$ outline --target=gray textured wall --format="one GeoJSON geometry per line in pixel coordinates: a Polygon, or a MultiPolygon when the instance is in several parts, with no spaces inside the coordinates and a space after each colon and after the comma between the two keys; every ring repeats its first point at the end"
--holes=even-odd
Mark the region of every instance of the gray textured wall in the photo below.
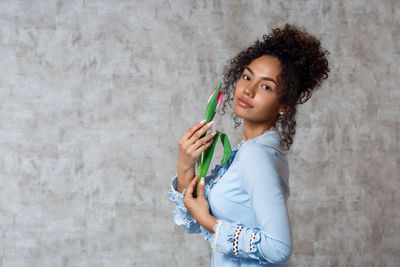
{"type": "MultiPolygon", "coordinates": [[[[202,118],[204,106],[212,86],[221,79],[223,67],[231,57],[275,26],[282,26],[285,22],[296,23],[315,33],[330,52],[331,73],[329,79],[310,101],[300,108],[295,144],[289,154],[291,171],[289,208],[294,237],[294,252],[291,262],[292,266],[400,266],[400,195],[399,118],[400,6],[398,1],[220,1],[96,1],[92,0],[60,1],[0,1],[0,266],[209,266],[210,249],[200,235],[188,235],[171,221],[173,206],[168,200],[167,190],[176,165],[177,140],[189,126],[202,118]]],[[[229,116],[216,118],[217,128],[229,133],[234,144],[241,140],[240,130],[234,130],[229,116]]]]}

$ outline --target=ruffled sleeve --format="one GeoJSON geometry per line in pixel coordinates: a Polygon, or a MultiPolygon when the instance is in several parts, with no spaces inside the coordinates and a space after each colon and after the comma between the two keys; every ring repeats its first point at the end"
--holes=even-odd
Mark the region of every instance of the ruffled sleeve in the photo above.
{"type": "Polygon", "coordinates": [[[177,177],[174,177],[171,183],[171,187],[169,191],[170,198],[169,198],[175,205],[174,216],[174,220],[175,224],[183,226],[186,232],[191,233],[199,233],[200,231],[200,224],[196,222],[195,221],[191,214],[187,211],[186,207],[184,206],[183,199],[186,189],[185,189],[182,194],[177,191],[177,177]]]}
{"type": "MultiPolygon", "coordinates": [[[[174,220],[175,224],[179,225],[184,227],[185,231],[189,233],[203,233],[204,237],[207,242],[212,242],[212,234],[201,226],[193,217],[188,211],[184,205],[183,198],[186,192],[186,188],[181,194],[177,190],[177,177],[173,177],[171,184],[171,187],[169,191],[170,199],[175,205],[174,216],[174,220]]],[[[212,171],[210,175],[205,178],[206,187],[205,188],[205,197],[208,198],[208,193],[214,184],[216,179],[220,173],[221,165],[216,165],[212,171]]]]}
{"type": "MultiPolygon", "coordinates": [[[[169,189],[170,200],[174,202],[175,206],[174,215],[174,220],[177,225],[183,226],[188,233],[202,233],[206,241],[210,243],[214,240],[214,234],[208,231],[195,221],[193,217],[187,210],[183,202],[183,198],[186,190],[181,193],[177,192],[177,176],[172,179],[170,191],[169,189]]],[[[208,201],[209,192],[213,187],[226,172],[235,157],[237,152],[243,143],[242,141],[238,146],[233,149],[230,157],[224,166],[220,165],[216,165],[212,171],[210,175],[205,178],[205,196],[208,201]]]]}

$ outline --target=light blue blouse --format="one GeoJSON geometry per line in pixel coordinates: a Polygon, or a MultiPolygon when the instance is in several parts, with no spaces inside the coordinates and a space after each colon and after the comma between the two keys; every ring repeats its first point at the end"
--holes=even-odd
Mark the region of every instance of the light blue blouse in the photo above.
{"type": "Polygon", "coordinates": [[[257,137],[241,143],[233,150],[230,158],[224,167],[217,165],[206,179],[205,195],[210,205],[210,212],[218,221],[213,235],[201,226],[194,219],[185,207],[182,200],[184,195],[176,191],[177,177],[173,179],[169,192],[171,200],[175,203],[174,220],[177,225],[182,225],[188,233],[203,233],[205,240],[211,244],[212,250],[211,266],[221,267],[240,266],[275,266],[286,263],[292,254],[292,245],[291,230],[286,203],[290,193],[288,180],[289,174],[288,163],[280,144],[278,134],[275,130],[271,130],[257,137]],[[234,237],[236,233],[236,243],[234,237]]]}

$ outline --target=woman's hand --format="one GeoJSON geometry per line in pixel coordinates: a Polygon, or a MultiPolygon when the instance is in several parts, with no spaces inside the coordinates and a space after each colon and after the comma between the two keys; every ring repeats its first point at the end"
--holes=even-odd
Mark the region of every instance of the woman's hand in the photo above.
{"type": "Polygon", "coordinates": [[[202,137],[212,126],[212,122],[204,125],[205,121],[203,120],[192,127],[186,132],[178,142],[179,146],[178,157],[178,167],[182,168],[183,172],[194,167],[200,154],[212,144],[212,140],[215,134],[210,134],[202,137]]]}
{"type": "Polygon", "coordinates": [[[205,121],[203,120],[192,127],[187,131],[179,141],[178,159],[177,170],[178,180],[178,184],[177,188],[178,192],[182,192],[183,189],[187,187],[195,175],[195,167],[197,160],[201,153],[205,150],[212,144],[213,138],[215,134],[210,134],[203,137],[207,131],[212,127],[212,122],[205,125],[205,121]]]}
{"type": "Polygon", "coordinates": [[[210,213],[209,203],[208,202],[204,195],[205,185],[204,178],[202,178],[198,188],[200,192],[197,192],[197,198],[193,198],[194,189],[196,185],[198,177],[196,176],[191,182],[187,188],[186,194],[183,199],[183,202],[185,206],[190,213],[199,223],[202,226],[209,232],[214,232],[213,228],[217,224],[217,220],[210,213]]]}

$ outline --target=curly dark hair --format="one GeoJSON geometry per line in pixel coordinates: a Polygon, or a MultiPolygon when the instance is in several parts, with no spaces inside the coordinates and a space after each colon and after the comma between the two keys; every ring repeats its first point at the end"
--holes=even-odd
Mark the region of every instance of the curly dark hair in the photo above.
{"type": "MultiPolygon", "coordinates": [[[[328,51],[322,48],[319,40],[312,35],[294,25],[286,24],[283,29],[278,28],[274,28],[270,34],[264,35],[262,41],[258,40],[251,46],[241,52],[229,62],[231,63],[224,68],[224,80],[222,90],[224,94],[228,96],[225,100],[222,110],[223,115],[228,104],[232,108],[233,98],[233,94],[237,82],[241,76],[245,67],[258,57],[265,55],[273,56],[279,59],[281,67],[281,72],[277,79],[278,85],[277,89],[279,105],[285,105],[289,107],[288,112],[283,115],[278,115],[276,120],[281,144],[285,150],[289,150],[291,144],[296,131],[296,122],[295,117],[297,104],[303,104],[311,97],[312,91],[320,86],[323,79],[327,79],[329,70],[328,60],[327,59],[328,51]]],[[[235,128],[239,126],[240,122],[237,115],[233,115],[235,123],[235,128]]]]}

